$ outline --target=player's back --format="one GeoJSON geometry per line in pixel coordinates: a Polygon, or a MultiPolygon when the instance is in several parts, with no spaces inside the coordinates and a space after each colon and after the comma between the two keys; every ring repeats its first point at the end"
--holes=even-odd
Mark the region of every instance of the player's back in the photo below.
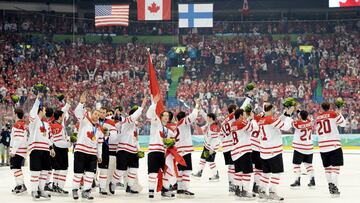
{"type": "Polygon", "coordinates": [[[320,113],[316,118],[316,131],[318,135],[320,152],[328,152],[337,149],[341,147],[340,136],[338,129],[338,126],[345,126],[345,121],[344,117],[340,114],[339,114],[334,111],[327,111],[320,113]]]}
{"type": "Polygon", "coordinates": [[[294,121],[292,125],[293,125],[294,129],[295,129],[294,134],[292,146],[293,146],[294,150],[298,151],[304,154],[311,154],[313,149],[312,137],[311,134],[313,124],[311,120],[307,119],[308,120],[300,120],[294,121]]]}

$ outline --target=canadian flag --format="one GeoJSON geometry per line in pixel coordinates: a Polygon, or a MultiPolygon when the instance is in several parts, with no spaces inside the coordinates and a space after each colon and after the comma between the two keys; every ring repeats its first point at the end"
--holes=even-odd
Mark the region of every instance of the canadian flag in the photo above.
{"type": "Polygon", "coordinates": [[[170,20],[171,18],[171,0],[138,0],[137,3],[138,8],[137,12],[138,20],[170,20]]]}
{"type": "Polygon", "coordinates": [[[329,7],[359,7],[360,5],[360,0],[329,0],[329,7]]]}

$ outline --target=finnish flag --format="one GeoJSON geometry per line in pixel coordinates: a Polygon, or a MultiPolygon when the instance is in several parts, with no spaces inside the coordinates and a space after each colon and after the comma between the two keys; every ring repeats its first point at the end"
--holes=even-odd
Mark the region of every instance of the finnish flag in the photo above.
{"type": "Polygon", "coordinates": [[[213,27],[213,4],[180,4],[178,5],[179,13],[179,28],[184,28],[203,27],[213,27]]]}

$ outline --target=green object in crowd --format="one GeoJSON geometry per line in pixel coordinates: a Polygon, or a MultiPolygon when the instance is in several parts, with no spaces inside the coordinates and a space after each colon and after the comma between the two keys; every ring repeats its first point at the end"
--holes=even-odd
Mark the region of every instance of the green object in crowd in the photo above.
{"type": "Polygon", "coordinates": [[[250,113],[252,110],[252,105],[251,104],[247,104],[244,109],[245,112],[250,113]]]}
{"type": "Polygon", "coordinates": [[[297,102],[296,101],[294,98],[288,97],[290,98],[286,98],[283,102],[283,106],[286,107],[290,107],[295,106],[297,102]]]}
{"type": "Polygon", "coordinates": [[[251,82],[252,83],[248,83],[245,88],[246,91],[250,91],[254,89],[256,87],[255,83],[251,82]]]}
{"type": "Polygon", "coordinates": [[[337,108],[341,108],[345,106],[346,105],[345,101],[341,98],[340,97],[336,99],[335,104],[337,107],[337,108]]]}
{"type": "Polygon", "coordinates": [[[65,98],[64,94],[60,93],[59,92],[56,96],[56,97],[60,102],[65,98]]]}
{"type": "Polygon", "coordinates": [[[14,104],[15,102],[15,104],[19,102],[20,98],[18,95],[13,95],[12,94],[11,99],[13,102],[14,104]]]}

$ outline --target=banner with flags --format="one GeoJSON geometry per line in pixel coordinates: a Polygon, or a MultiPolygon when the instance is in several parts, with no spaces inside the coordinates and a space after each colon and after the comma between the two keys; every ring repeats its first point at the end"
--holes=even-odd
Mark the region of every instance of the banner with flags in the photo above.
{"type": "Polygon", "coordinates": [[[121,4],[117,5],[95,5],[95,27],[108,26],[128,26],[129,24],[129,5],[125,4],[121,4]]]}
{"type": "Polygon", "coordinates": [[[180,4],[178,5],[179,17],[179,28],[185,28],[204,27],[213,27],[213,4],[180,4]]]}
{"type": "Polygon", "coordinates": [[[138,20],[171,20],[171,0],[138,0],[137,3],[137,16],[138,20]]]}
{"type": "Polygon", "coordinates": [[[244,0],[242,9],[242,13],[246,15],[248,13],[249,9],[248,4],[248,0],[244,0]]]}
{"type": "Polygon", "coordinates": [[[148,55],[148,70],[150,85],[150,89],[151,95],[153,98],[157,96],[161,97],[157,104],[156,109],[156,114],[159,116],[161,112],[163,112],[165,108],[164,107],[163,100],[159,86],[156,74],[151,58],[150,53],[148,55]]]}

